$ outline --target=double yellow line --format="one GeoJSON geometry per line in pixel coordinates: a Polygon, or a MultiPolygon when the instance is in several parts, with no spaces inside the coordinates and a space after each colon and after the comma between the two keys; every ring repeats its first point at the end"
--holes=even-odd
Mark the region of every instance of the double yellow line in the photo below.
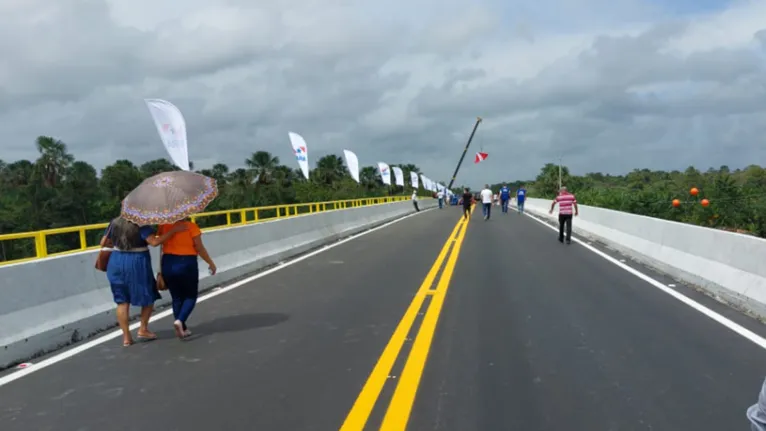
{"type": "Polygon", "coordinates": [[[381,431],[402,431],[406,428],[419,384],[425,365],[438,320],[466,231],[468,221],[461,216],[442,248],[438,256],[394,332],[339,431],[363,431],[371,413],[398,357],[409,333],[427,296],[431,295],[432,299],[424,317],[380,428],[381,431]],[[435,288],[431,288],[446,258],[448,259],[435,288]]]}

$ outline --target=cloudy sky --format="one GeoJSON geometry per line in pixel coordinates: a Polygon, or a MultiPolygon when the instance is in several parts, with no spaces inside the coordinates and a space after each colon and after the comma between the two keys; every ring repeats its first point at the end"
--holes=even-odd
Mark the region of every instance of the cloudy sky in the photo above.
{"type": "Polygon", "coordinates": [[[264,149],[295,165],[286,132],[295,130],[307,139],[311,159],[346,148],[356,152],[364,166],[379,161],[417,164],[433,179],[448,180],[477,116],[484,118],[457,182],[473,184],[534,177],[544,163],[561,157],[574,173],[594,171],[622,173],[638,167],[669,169],[766,163],[766,1],[705,0],[430,0],[410,1],[332,0],[0,0],[0,159],[34,158],[34,137],[47,134],[66,141],[75,156],[100,168],[121,157],[138,163],[166,155],[142,99],[159,97],[174,102],[186,116],[190,156],[198,169],[221,161],[236,169],[251,152],[264,149]],[[483,147],[490,158],[474,166],[473,153],[483,147]]]}

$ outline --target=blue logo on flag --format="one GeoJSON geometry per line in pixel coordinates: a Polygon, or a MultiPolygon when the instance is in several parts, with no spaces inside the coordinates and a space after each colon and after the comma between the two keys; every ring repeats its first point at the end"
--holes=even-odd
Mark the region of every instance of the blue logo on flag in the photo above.
{"type": "Polygon", "coordinates": [[[307,161],[306,152],[306,147],[302,146],[298,147],[299,148],[294,149],[294,153],[298,161],[307,161]]]}

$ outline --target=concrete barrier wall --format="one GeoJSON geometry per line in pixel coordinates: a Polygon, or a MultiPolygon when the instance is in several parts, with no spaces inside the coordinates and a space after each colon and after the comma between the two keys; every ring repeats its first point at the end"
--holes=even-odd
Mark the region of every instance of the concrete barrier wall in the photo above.
{"type": "MultiPolygon", "coordinates": [[[[573,220],[573,231],[579,234],[604,243],[633,258],[638,261],[670,275],[677,279],[696,285],[745,310],[760,316],[766,316],[766,265],[762,263],[766,252],[766,240],[757,237],[590,206],[579,205],[580,215],[573,220]]],[[[532,214],[557,224],[557,209],[552,216],[548,214],[552,200],[530,198],[525,205],[525,210],[532,214]]]]}
{"type": "MultiPolygon", "coordinates": [[[[105,273],[95,270],[94,266],[97,250],[78,253],[0,267],[0,369],[81,340],[116,325],[113,300],[105,273]]],[[[216,276],[209,276],[206,265],[200,265],[200,289],[206,290],[256,271],[290,257],[414,212],[413,203],[406,201],[309,214],[243,226],[236,226],[204,233],[203,240],[218,268],[216,276]]],[[[423,199],[418,202],[421,209],[435,207],[435,199],[423,199]]],[[[159,307],[170,303],[170,294],[162,291],[162,299],[155,304],[159,307]]],[[[155,271],[159,268],[159,249],[151,249],[155,271]]],[[[139,309],[131,309],[135,317],[139,309]]]]}

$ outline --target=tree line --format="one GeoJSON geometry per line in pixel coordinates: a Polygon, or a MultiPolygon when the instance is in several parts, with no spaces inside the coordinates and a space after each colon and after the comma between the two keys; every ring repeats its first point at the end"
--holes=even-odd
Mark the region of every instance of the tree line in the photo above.
{"type": "MultiPolygon", "coordinates": [[[[0,161],[0,235],[106,222],[119,214],[121,200],[145,179],[159,173],[179,169],[165,159],[157,159],[138,165],[126,159],[118,160],[98,172],[95,167],[86,162],[77,160],[69,151],[65,143],[52,137],[40,136],[34,142],[39,155],[36,160],[0,161]]],[[[308,181],[298,168],[292,168],[281,163],[279,158],[266,151],[257,151],[244,161],[244,167],[231,170],[226,164],[220,163],[195,171],[217,180],[220,195],[208,206],[208,211],[386,196],[412,194],[412,187],[389,186],[383,183],[376,166],[365,166],[360,169],[360,184],[354,181],[340,156],[331,154],[318,159],[308,181]]],[[[34,256],[33,240],[0,240],[0,261],[34,256]]],[[[79,248],[79,235],[62,234],[49,238],[48,253],[79,248]]],[[[410,172],[421,173],[418,166],[411,164],[394,164],[402,169],[408,184],[410,172]]],[[[88,245],[97,245],[101,232],[93,231],[88,235],[88,245]]],[[[220,220],[201,219],[200,224],[212,223],[220,224],[220,220]]],[[[428,196],[431,192],[421,188],[419,194],[428,196]]]]}
{"type": "MultiPolygon", "coordinates": [[[[110,220],[119,214],[121,200],[143,180],[158,173],[179,169],[164,158],[137,165],[128,160],[118,160],[97,172],[96,168],[70,154],[65,143],[42,135],[34,141],[39,154],[37,160],[0,161],[0,234],[28,232],[46,229],[100,223],[110,220]]],[[[702,172],[691,166],[682,172],[637,169],[625,175],[590,173],[580,176],[570,174],[566,166],[562,166],[562,183],[576,194],[580,203],[643,215],[766,237],[766,170],[755,164],[742,169],[731,170],[726,166],[702,172]],[[701,191],[695,198],[688,193],[693,186],[701,191]],[[704,198],[711,203],[705,208],[698,202],[704,198]],[[673,198],[683,203],[677,208],[672,205],[673,198]]],[[[232,169],[221,163],[195,171],[217,179],[220,196],[209,206],[208,211],[408,194],[412,192],[412,187],[387,186],[383,183],[376,167],[367,165],[360,170],[360,185],[352,179],[341,157],[332,153],[317,160],[308,181],[298,169],[282,164],[279,158],[266,151],[257,151],[244,161],[244,168],[232,169]]],[[[548,162],[534,180],[506,182],[514,189],[524,183],[531,197],[554,198],[558,189],[559,166],[548,162]]],[[[0,261],[34,256],[34,245],[31,240],[0,241],[0,261]]],[[[62,234],[49,239],[48,252],[52,253],[79,247],[79,235],[62,234]]],[[[410,172],[422,173],[415,164],[398,164],[408,184],[410,172]]],[[[88,234],[88,245],[97,245],[101,232],[93,231],[88,234]]],[[[221,224],[224,219],[201,219],[199,224],[221,224]]],[[[432,194],[420,188],[419,195],[432,194]]],[[[490,186],[497,192],[500,183],[490,186]]],[[[463,186],[452,189],[459,194],[463,186]]]]}
{"type": "MultiPolygon", "coordinates": [[[[658,218],[766,237],[766,169],[756,165],[751,165],[741,169],[732,170],[726,166],[711,168],[703,172],[691,166],[684,171],[665,171],[645,169],[636,169],[625,175],[612,175],[595,172],[580,176],[571,174],[566,166],[562,166],[562,184],[575,194],[579,203],[658,218]],[[691,188],[697,188],[700,193],[696,196],[690,195],[691,188]],[[678,208],[671,204],[675,198],[682,202],[678,208]],[[706,208],[699,203],[705,198],[710,202],[706,208]]],[[[547,163],[533,181],[513,181],[516,187],[522,183],[526,184],[530,197],[551,198],[557,194],[559,181],[559,164],[547,163]]],[[[499,184],[493,186],[493,190],[499,188],[499,184]]]]}

